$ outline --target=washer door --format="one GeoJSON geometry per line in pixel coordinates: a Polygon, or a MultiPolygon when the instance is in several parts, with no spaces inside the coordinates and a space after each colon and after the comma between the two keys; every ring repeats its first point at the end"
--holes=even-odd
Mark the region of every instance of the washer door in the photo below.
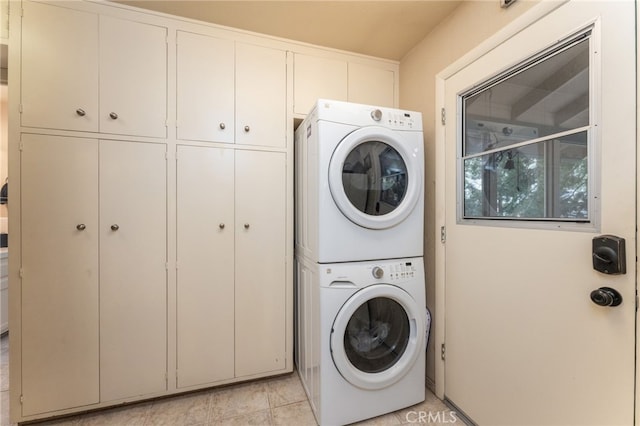
{"type": "Polygon", "coordinates": [[[360,226],[373,229],[382,229],[392,227],[403,221],[411,212],[415,206],[422,188],[422,179],[418,156],[423,153],[410,150],[401,135],[386,128],[373,126],[358,129],[349,134],[339,143],[332,156],[329,166],[329,185],[332,196],[340,211],[350,220],[360,226]]]}
{"type": "Polygon", "coordinates": [[[386,284],[368,286],[354,294],[342,307],[335,318],[330,339],[332,357],[336,367],[345,380],[358,387],[370,390],[382,389],[400,380],[413,366],[421,351],[423,351],[424,325],[423,316],[425,307],[419,307],[411,296],[399,287],[386,284]]]}

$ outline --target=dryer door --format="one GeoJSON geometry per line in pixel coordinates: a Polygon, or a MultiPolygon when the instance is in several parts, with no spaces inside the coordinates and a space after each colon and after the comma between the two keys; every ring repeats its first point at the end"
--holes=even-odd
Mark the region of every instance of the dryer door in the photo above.
{"type": "Polygon", "coordinates": [[[385,284],[368,286],[354,294],[342,307],[335,318],[330,337],[331,352],[334,363],[341,375],[350,383],[361,388],[371,390],[381,389],[391,385],[401,379],[413,366],[421,351],[425,350],[424,345],[424,307],[420,307],[407,292],[396,286],[385,284]]]}
{"type": "Polygon", "coordinates": [[[422,189],[422,153],[411,149],[400,133],[381,127],[372,126],[358,129],[348,135],[339,143],[332,156],[329,167],[329,185],[332,196],[337,206],[346,217],[357,225],[372,229],[382,229],[391,227],[403,221],[414,209],[422,189]]]}

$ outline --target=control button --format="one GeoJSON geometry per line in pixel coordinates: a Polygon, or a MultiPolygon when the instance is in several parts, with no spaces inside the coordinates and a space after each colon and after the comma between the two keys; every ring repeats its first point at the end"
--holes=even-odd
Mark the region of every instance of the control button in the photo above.
{"type": "Polygon", "coordinates": [[[372,273],[374,277],[378,279],[382,278],[384,274],[384,270],[380,267],[377,267],[377,266],[373,268],[372,273]]]}
{"type": "Polygon", "coordinates": [[[378,109],[376,109],[371,112],[371,116],[374,121],[380,121],[382,118],[382,111],[378,109]]]}

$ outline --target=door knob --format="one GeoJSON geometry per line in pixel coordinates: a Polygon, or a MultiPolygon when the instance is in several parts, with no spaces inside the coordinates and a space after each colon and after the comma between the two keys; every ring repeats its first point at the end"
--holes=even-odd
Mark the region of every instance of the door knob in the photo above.
{"type": "Polygon", "coordinates": [[[219,226],[220,229],[224,229],[225,228],[225,224],[224,223],[220,223],[219,226]]]}
{"type": "Polygon", "coordinates": [[[247,124],[245,127],[244,125],[244,130],[245,132],[249,132],[250,130],[250,128],[247,124]]]}
{"type": "Polygon", "coordinates": [[[250,228],[250,224],[249,223],[245,223],[244,226],[245,229],[249,229],[250,228]]]}
{"type": "Polygon", "coordinates": [[[79,231],[84,231],[86,229],[86,225],[81,223],[76,226],[76,229],[79,231]]]}
{"type": "Polygon", "coordinates": [[[76,110],[76,114],[79,116],[85,116],[86,114],[86,113],[83,109],[79,108],[76,110]]]}
{"type": "Polygon", "coordinates": [[[620,305],[622,302],[622,297],[619,292],[614,289],[607,287],[602,287],[598,289],[591,292],[590,295],[591,300],[596,304],[600,306],[611,307],[620,305]]]}
{"type": "Polygon", "coordinates": [[[109,115],[110,118],[114,120],[118,118],[118,114],[114,112],[111,112],[109,115]]]}
{"type": "Polygon", "coordinates": [[[221,122],[219,125],[219,128],[223,130],[227,127],[226,126],[225,123],[221,122]]]}
{"type": "Polygon", "coordinates": [[[116,231],[119,230],[119,225],[115,224],[112,224],[114,225],[110,225],[112,226],[110,227],[112,231],[116,231]]]}

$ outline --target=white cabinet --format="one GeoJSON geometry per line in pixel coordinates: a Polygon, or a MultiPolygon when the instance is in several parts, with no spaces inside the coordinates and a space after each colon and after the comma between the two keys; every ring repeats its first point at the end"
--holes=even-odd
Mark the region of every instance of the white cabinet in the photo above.
{"type": "Polygon", "coordinates": [[[177,153],[177,264],[177,334],[178,388],[285,369],[286,355],[286,203],[286,154],[279,152],[265,152],[204,147],[179,146],[177,153]]]}
{"type": "Polygon", "coordinates": [[[234,377],[234,246],[235,236],[234,197],[234,151],[230,149],[178,146],[177,151],[177,353],[178,387],[182,387],[210,383],[234,377]]]}
{"type": "Polygon", "coordinates": [[[161,144],[114,141],[100,141],[99,157],[100,229],[100,401],[106,401],[166,391],[167,353],[167,221],[166,146],[161,144]]]}
{"type": "Polygon", "coordinates": [[[22,241],[22,284],[21,311],[23,416],[76,407],[166,390],[166,147],[162,145],[41,135],[23,134],[21,155],[22,241]]]}
{"type": "Polygon", "coordinates": [[[347,101],[347,85],[348,79],[347,62],[339,59],[301,54],[295,54],[294,65],[294,112],[297,114],[307,114],[313,106],[318,98],[347,101]]]}
{"type": "Polygon", "coordinates": [[[237,377],[285,369],[286,309],[286,186],[286,154],[279,152],[242,151],[236,151],[236,232],[235,287],[236,373],[237,377]]]}
{"type": "Polygon", "coordinates": [[[364,104],[389,107],[394,107],[395,77],[394,71],[382,68],[378,68],[357,63],[349,63],[348,90],[348,97],[349,101],[364,104]]]}
{"type": "Polygon", "coordinates": [[[177,31],[177,138],[183,140],[206,141],[229,143],[234,143],[235,117],[234,104],[235,100],[234,85],[235,66],[234,61],[234,40],[221,39],[193,33],[177,31]]]}
{"type": "Polygon", "coordinates": [[[177,135],[179,140],[187,140],[230,143],[284,148],[286,143],[286,51],[246,44],[199,34],[177,31],[177,135]]]}
{"type": "Polygon", "coordinates": [[[236,43],[236,143],[247,145],[256,145],[285,148],[286,142],[286,52],[279,50],[247,44],[236,43]]]}
{"type": "Polygon", "coordinates": [[[338,100],[388,107],[397,107],[395,99],[397,67],[382,63],[366,64],[329,55],[323,56],[318,56],[296,53],[294,57],[294,114],[307,115],[318,98],[338,100]]]}
{"type": "Polygon", "coordinates": [[[23,6],[21,59],[22,57],[21,125],[29,127],[108,133],[162,138],[166,137],[167,83],[167,30],[163,27],[119,19],[94,13],[70,9],[56,5],[24,1],[23,6]]]}
{"type": "Polygon", "coordinates": [[[95,140],[33,135],[25,135],[21,136],[23,147],[21,152],[22,256],[21,308],[22,416],[99,403],[99,295],[98,230],[98,145],[95,140]]]}
{"type": "Polygon", "coordinates": [[[84,131],[98,131],[99,115],[98,111],[99,75],[98,26],[99,18],[97,14],[45,4],[23,1],[21,60],[21,122],[22,126],[84,131]]]}

